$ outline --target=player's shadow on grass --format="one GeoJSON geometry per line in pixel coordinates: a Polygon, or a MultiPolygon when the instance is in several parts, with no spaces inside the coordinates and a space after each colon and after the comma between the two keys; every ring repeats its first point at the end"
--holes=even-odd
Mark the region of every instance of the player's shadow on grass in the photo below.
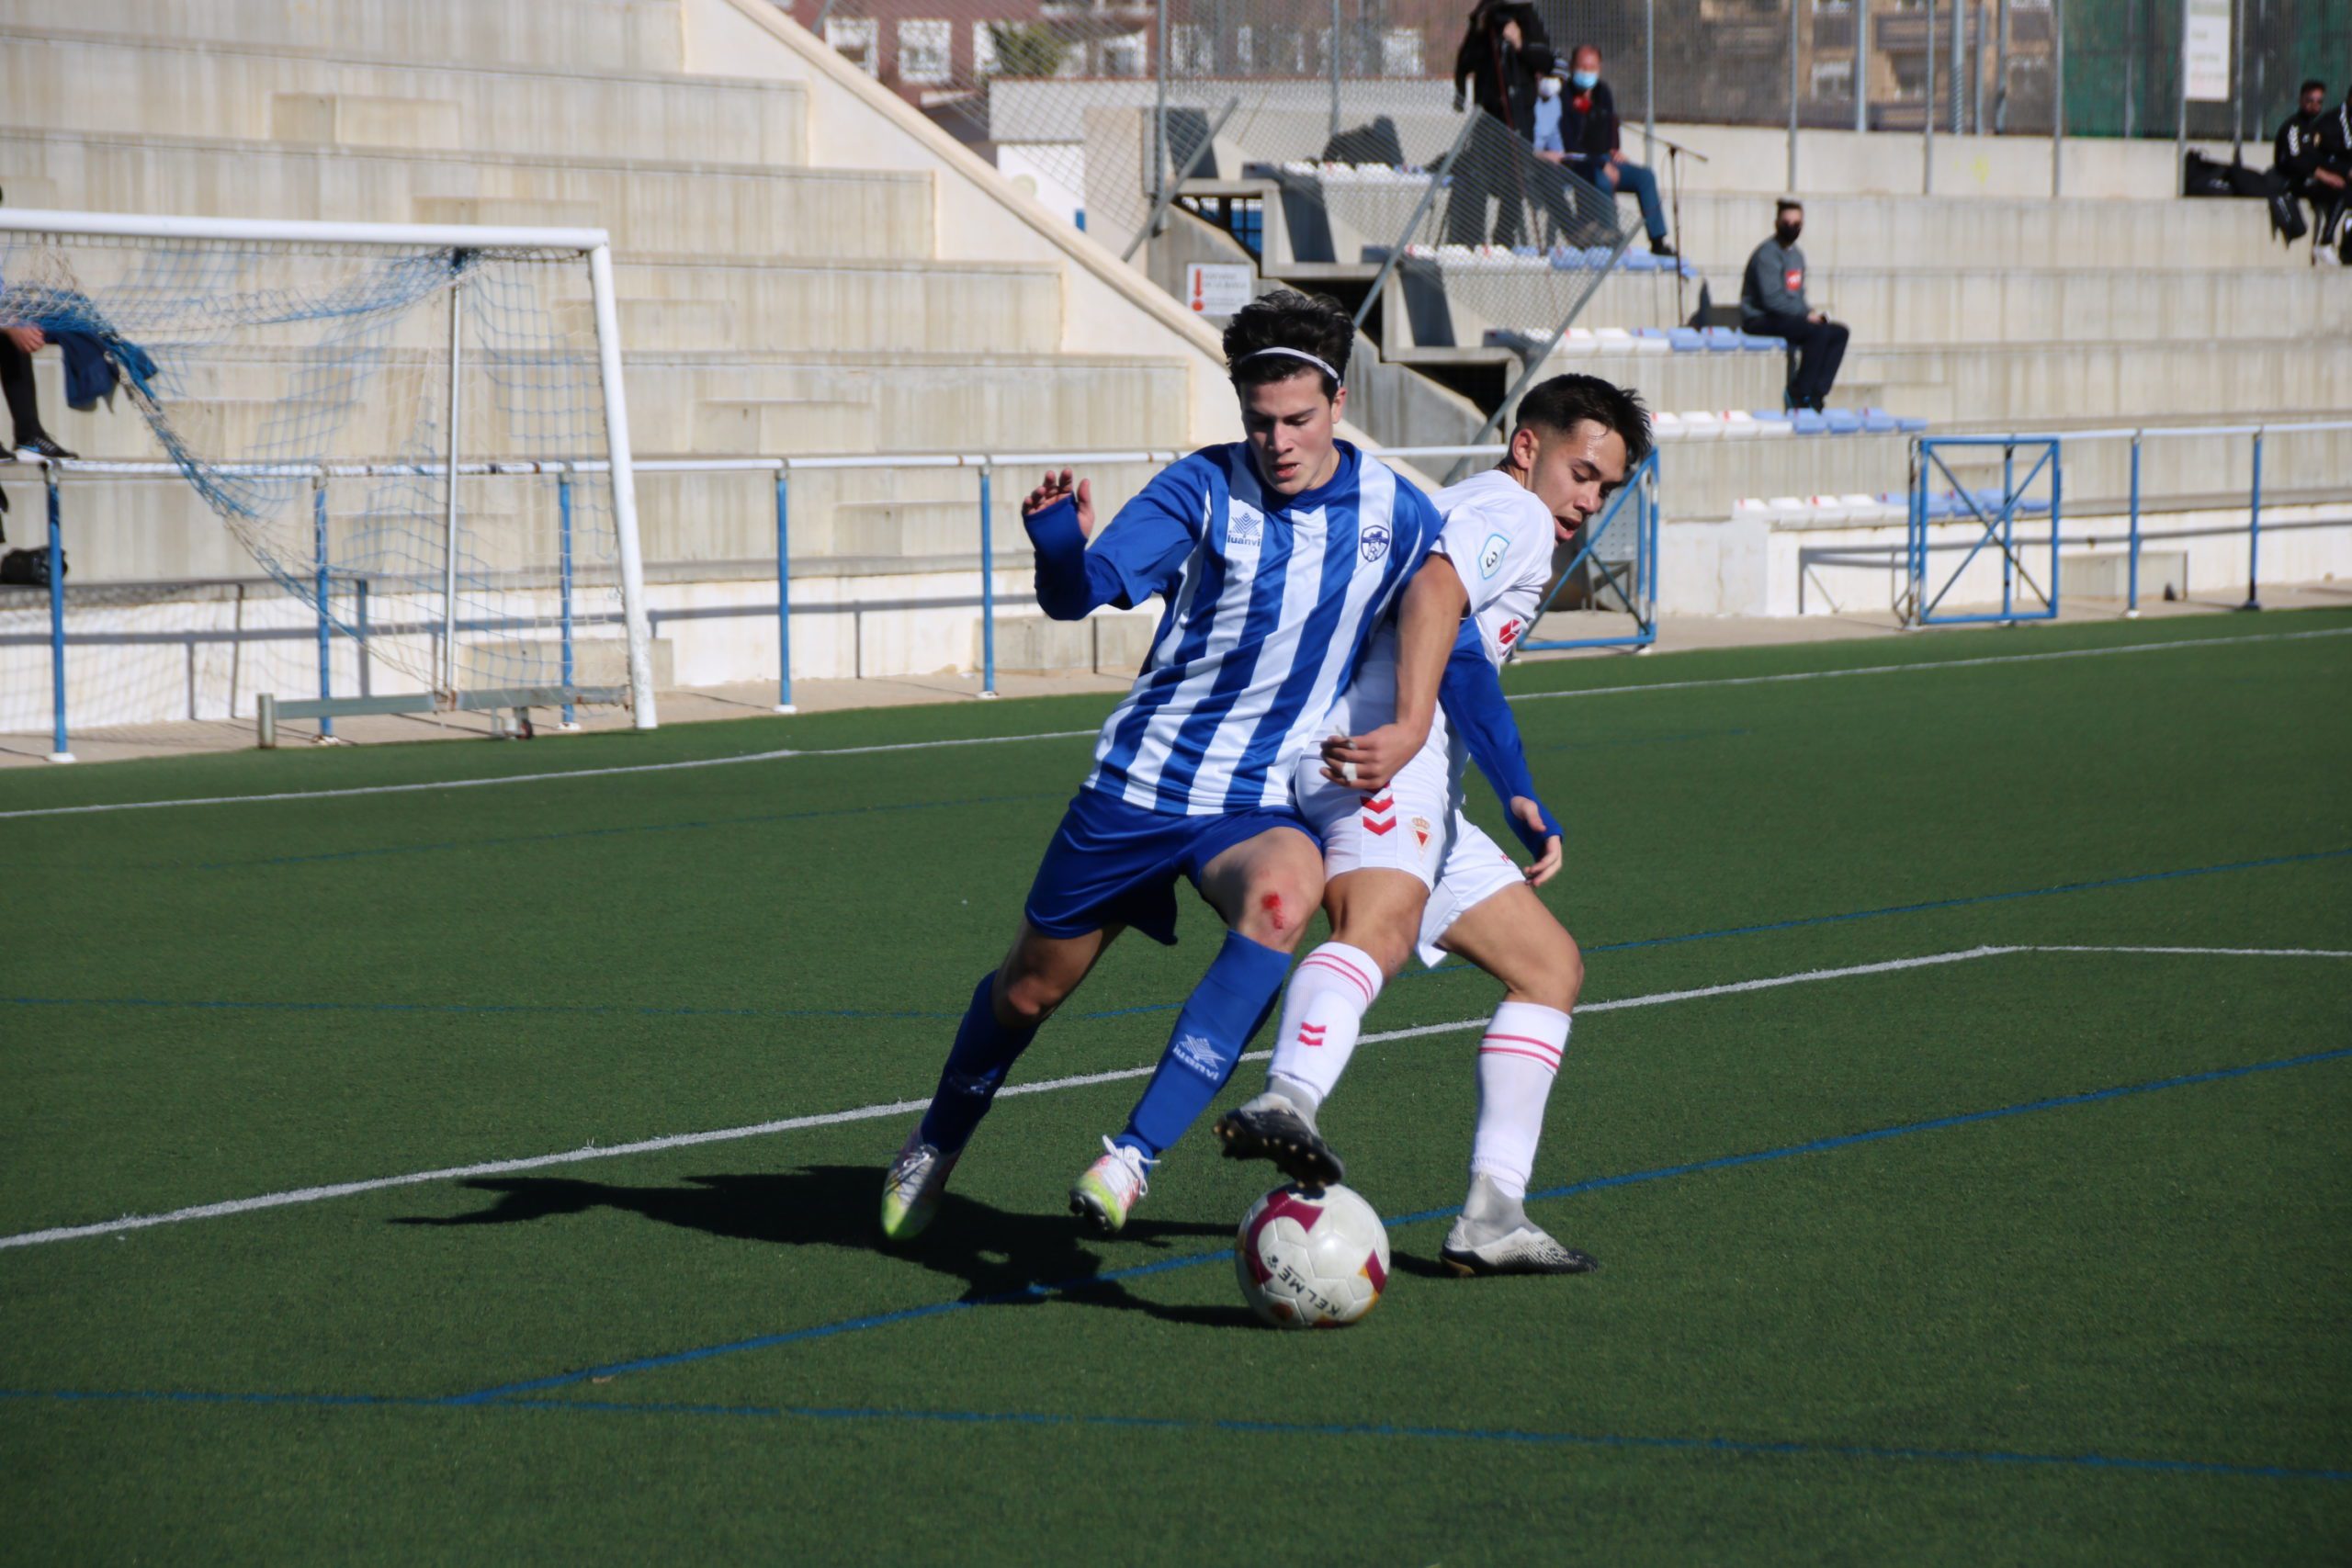
{"type": "MultiPolygon", "coordinates": [[[[905,1247],[883,1247],[876,1226],[882,1172],[868,1167],[818,1166],[793,1172],[697,1176],[684,1185],[629,1186],[564,1178],[477,1179],[462,1185],[497,1196],[491,1207],[462,1215],[397,1217],[394,1224],[443,1227],[523,1224],[611,1209],[723,1237],[785,1247],[826,1247],[873,1253],[959,1279],[966,1287],[961,1299],[1010,1305],[1063,1297],[1075,1303],[1137,1311],[1168,1321],[1219,1326],[1255,1323],[1246,1308],[1172,1305],[1136,1296],[1119,1280],[1096,1280],[1102,1273],[1132,1264],[1091,1249],[1069,1214],[1006,1212],[950,1190],[924,1235],[905,1247]]],[[[1146,1265],[1202,1249],[1174,1244],[1230,1235],[1227,1226],[1136,1216],[1121,1234],[1121,1244],[1143,1243],[1153,1256],[1133,1260],[1146,1265]]]]}

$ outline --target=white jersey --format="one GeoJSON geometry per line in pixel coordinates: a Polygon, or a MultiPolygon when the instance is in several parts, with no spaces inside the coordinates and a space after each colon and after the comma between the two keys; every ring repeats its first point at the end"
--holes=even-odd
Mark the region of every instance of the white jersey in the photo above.
{"type": "MultiPolygon", "coordinates": [[[[1553,575],[1555,538],[1553,515],[1533,493],[1498,469],[1484,472],[1441,491],[1432,499],[1443,522],[1435,550],[1449,556],[1468,594],[1468,611],[1488,660],[1498,668],[1528,630],[1553,575]]],[[[1394,720],[1398,631],[1393,615],[1375,632],[1356,676],[1330,710],[1322,732],[1361,734],[1394,720]]],[[[1449,778],[1458,780],[1466,756],[1439,707],[1424,749],[1444,759],[1449,778]]]]}

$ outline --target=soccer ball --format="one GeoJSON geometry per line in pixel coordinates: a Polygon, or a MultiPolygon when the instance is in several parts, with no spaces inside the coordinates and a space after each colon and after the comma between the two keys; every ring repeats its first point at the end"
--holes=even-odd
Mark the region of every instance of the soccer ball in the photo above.
{"type": "Polygon", "coordinates": [[[1243,1216],[1236,1243],[1237,1275],[1243,1297],[1261,1319],[1281,1328],[1340,1327],[1362,1320],[1380,1299],[1388,1280],[1391,1255],[1385,1229],[1374,1208],[1354,1190],[1338,1184],[1316,1190],[1291,1184],[1263,1195],[1243,1216]]]}

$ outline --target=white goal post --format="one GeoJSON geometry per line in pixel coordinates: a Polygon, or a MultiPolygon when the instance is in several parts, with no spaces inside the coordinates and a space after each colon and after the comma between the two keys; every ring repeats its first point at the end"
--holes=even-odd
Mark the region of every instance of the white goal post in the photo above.
{"type": "MultiPolygon", "coordinates": [[[[316,613],[320,694],[327,696],[330,632],[345,637],[335,656],[456,707],[491,689],[583,696],[618,682],[575,676],[574,656],[601,652],[612,676],[623,673],[635,728],[656,728],[655,674],[609,237],[602,229],[289,221],[0,209],[0,321],[95,343],[155,439],[131,450],[137,427],[107,422],[107,450],[52,465],[43,479],[70,496],[69,516],[134,509],[108,493],[177,472],[283,592],[316,613]]],[[[111,579],[167,575],[132,570],[138,535],[107,559],[73,557],[68,611],[111,579]]]]}

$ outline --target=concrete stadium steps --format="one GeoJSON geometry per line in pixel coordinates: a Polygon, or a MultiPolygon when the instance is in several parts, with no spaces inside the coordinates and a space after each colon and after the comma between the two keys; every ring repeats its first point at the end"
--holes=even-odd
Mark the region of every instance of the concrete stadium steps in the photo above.
{"type": "Polygon", "coordinates": [[[676,73],[684,63],[677,0],[561,0],[560,25],[552,25],[548,7],[457,0],[170,0],[167,8],[156,0],[0,0],[0,27],[147,39],[167,30],[173,39],[230,43],[268,42],[298,49],[422,62],[473,62],[530,60],[541,66],[676,73]]]}
{"type": "Polygon", "coordinates": [[[2289,406],[2322,412],[2352,409],[2352,351],[2342,338],[2242,338],[2220,341],[2157,343],[2131,342],[1882,346],[1863,343],[1849,349],[1844,373],[1883,385],[1883,408],[1939,422],[2002,423],[2016,428],[2083,418],[2088,412],[2115,411],[2110,423],[2212,413],[2233,409],[2289,406]]]}
{"type": "Polygon", "coordinates": [[[1063,287],[1061,271],[1048,264],[876,260],[781,260],[771,265],[624,256],[616,266],[616,289],[629,300],[727,302],[734,311],[732,342],[673,345],[624,336],[632,358],[670,345],[753,352],[772,347],[815,351],[1047,355],[1061,346],[1063,287]]]}
{"type": "MultiPolygon", "coordinates": [[[[1544,376],[1573,373],[1597,376],[1637,390],[1652,412],[1665,412],[1777,410],[1781,407],[1786,380],[1785,355],[1778,353],[1692,353],[1662,355],[1574,355],[1551,356],[1544,362],[1544,376]]],[[[1842,374],[1829,401],[1835,407],[1860,408],[1880,403],[1884,390],[1881,384],[1849,373],[1842,374]]]]}
{"type": "Polygon", "coordinates": [[[466,63],[420,66],[257,43],[201,44],[0,30],[0,112],[16,124],[96,133],[243,139],[343,146],[358,145],[691,162],[723,148],[735,163],[798,164],[807,147],[807,95],[797,85],[723,78],[540,70],[466,63]]]}
{"type": "Polygon", "coordinates": [[[2309,267],[2294,270],[2120,268],[2112,271],[1846,268],[1825,272],[1807,289],[1831,314],[1852,328],[1856,344],[2089,342],[2107,339],[2201,341],[2300,331],[2312,336],[2335,335],[2352,352],[2352,290],[2332,274],[2309,267]]]}
{"type": "MultiPolygon", "coordinates": [[[[2270,235],[2264,204],[2252,201],[2154,201],[1973,198],[1808,195],[1802,248],[1818,276],[1847,268],[2068,268],[2093,271],[2239,268],[2281,269],[2308,266],[2307,253],[2282,246],[2270,235]]],[[[1700,264],[1721,302],[1735,300],[1744,261],[1772,231],[1773,196],[1684,195],[1678,248],[1700,264]]]]}
{"type": "MultiPolygon", "coordinates": [[[[1167,448],[1177,445],[1190,395],[1190,370],[1182,361],[1059,355],[918,351],[766,355],[739,353],[678,353],[658,345],[629,356],[624,367],[634,443],[639,455],[806,456],[906,451],[1167,448]]],[[[265,452],[262,438],[282,413],[299,355],[218,361],[187,372],[169,407],[204,453],[265,452]]],[[[387,370],[341,423],[329,455],[346,460],[376,458],[404,449],[421,423],[437,429],[443,393],[420,359],[387,370]]],[[[61,442],[86,457],[152,461],[164,458],[143,419],[125,402],[83,413],[66,408],[55,355],[36,357],[36,378],[47,422],[61,442]]],[[[523,457],[531,450],[482,377],[473,376],[464,386],[466,457],[523,457]]],[[[591,412],[578,416],[590,448],[600,439],[591,412]]],[[[584,363],[573,372],[593,390],[593,367],[584,363]]],[[[544,422],[529,434],[542,444],[551,432],[544,422]]]]}
{"type": "Polygon", "coordinates": [[[745,258],[923,258],[934,254],[934,183],[926,174],[663,163],[495,153],[354,149],[202,138],[108,136],[18,128],[0,130],[0,159],[11,204],[195,216],[250,213],[322,220],[524,224],[604,227],[620,250],[745,258]]]}
{"type": "MultiPolygon", "coordinates": [[[[2044,267],[1945,267],[1903,266],[1815,268],[1807,291],[1816,304],[1852,328],[1857,343],[2061,342],[2114,338],[2192,340],[2274,333],[2290,324],[2318,334],[2352,334],[2352,292],[2335,273],[2308,267],[2289,269],[2121,267],[2097,271],[2044,267]]],[[[1603,282],[1576,323],[1584,328],[1679,325],[1672,280],[1655,274],[1614,274],[1603,282]]],[[[1717,303],[1736,302],[1738,278],[1717,279],[1717,303]]],[[[1695,284],[1683,295],[1684,315],[1697,303],[1695,284]]],[[[1556,321],[1529,323],[1530,331],[1549,332],[1556,321]]]]}

